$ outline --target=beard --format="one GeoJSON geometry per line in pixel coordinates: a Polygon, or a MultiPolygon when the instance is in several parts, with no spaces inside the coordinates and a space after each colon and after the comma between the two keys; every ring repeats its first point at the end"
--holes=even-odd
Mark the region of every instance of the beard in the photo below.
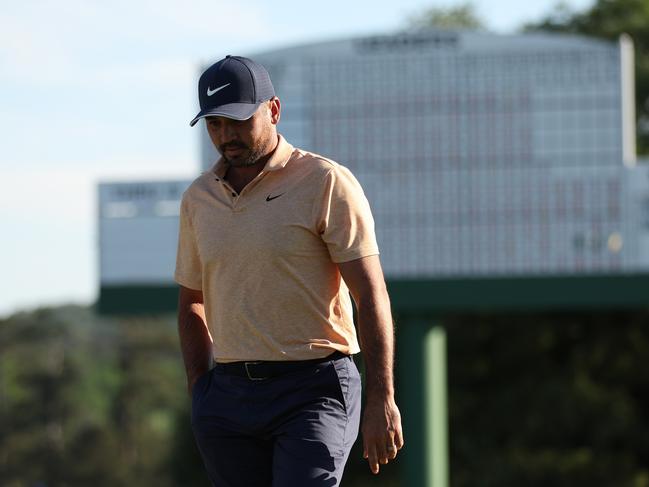
{"type": "Polygon", "coordinates": [[[234,167],[247,167],[255,165],[265,154],[263,148],[260,146],[251,148],[242,143],[236,142],[224,144],[218,148],[219,149],[225,162],[234,167]],[[235,148],[242,149],[241,153],[234,157],[229,157],[225,155],[227,148],[235,148]]]}

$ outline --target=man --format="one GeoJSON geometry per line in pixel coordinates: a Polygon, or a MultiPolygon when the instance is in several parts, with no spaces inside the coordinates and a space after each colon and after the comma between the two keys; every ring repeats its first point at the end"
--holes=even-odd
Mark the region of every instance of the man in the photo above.
{"type": "Polygon", "coordinates": [[[360,351],[352,319],[351,293],[358,309],[358,325],[366,367],[366,405],[362,422],[364,454],[373,473],[394,458],[403,444],[400,415],[394,400],[392,365],[393,333],[390,306],[379,260],[370,207],[357,181],[346,168],[323,157],[293,147],[276,131],[282,109],[266,69],[244,57],[228,56],[207,69],[198,81],[200,111],[190,125],[205,118],[208,134],[221,156],[213,168],[196,179],[182,197],[176,279],[179,284],[179,334],[192,402],[192,428],[208,474],[214,486],[273,487],[338,486],[350,450],[358,433],[360,417],[360,378],[351,356],[360,351]]]}

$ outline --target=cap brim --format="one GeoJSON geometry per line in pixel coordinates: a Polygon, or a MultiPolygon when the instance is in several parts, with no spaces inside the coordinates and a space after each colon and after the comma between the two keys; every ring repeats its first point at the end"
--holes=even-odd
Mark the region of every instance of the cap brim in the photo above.
{"type": "Polygon", "coordinates": [[[247,120],[254,114],[262,102],[256,104],[240,103],[234,103],[223,105],[205,110],[201,110],[194,119],[190,122],[190,126],[194,126],[199,119],[211,116],[220,116],[236,120],[247,120]]]}

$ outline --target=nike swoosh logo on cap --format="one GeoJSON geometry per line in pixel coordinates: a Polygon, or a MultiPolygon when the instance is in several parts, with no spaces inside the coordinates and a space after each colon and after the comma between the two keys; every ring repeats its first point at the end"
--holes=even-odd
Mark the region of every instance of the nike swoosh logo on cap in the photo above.
{"type": "Polygon", "coordinates": [[[208,85],[207,92],[207,96],[211,96],[230,85],[232,83],[228,83],[228,84],[223,85],[211,91],[208,85]]]}

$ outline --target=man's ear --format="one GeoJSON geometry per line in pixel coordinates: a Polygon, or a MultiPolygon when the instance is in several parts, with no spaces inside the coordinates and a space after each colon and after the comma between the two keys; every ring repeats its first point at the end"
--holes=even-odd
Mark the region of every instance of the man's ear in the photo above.
{"type": "Polygon", "coordinates": [[[271,115],[271,121],[275,126],[279,122],[281,114],[281,104],[279,98],[275,96],[268,101],[271,115]]]}

